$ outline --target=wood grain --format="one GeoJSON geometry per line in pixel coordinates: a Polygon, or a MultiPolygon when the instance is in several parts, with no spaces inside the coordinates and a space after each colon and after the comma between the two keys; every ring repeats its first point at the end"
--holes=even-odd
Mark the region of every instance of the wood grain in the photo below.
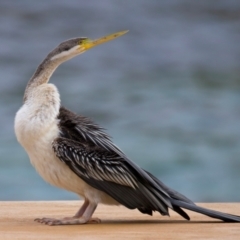
{"type": "MultiPolygon", "coordinates": [[[[82,203],[79,201],[52,201],[44,202],[40,202],[0,202],[0,240],[25,239],[23,240],[32,239],[92,239],[90,240],[99,239],[162,239],[166,240],[171,239],[182,239],[186,240],[191,239],[240,239],[240,224],[236,223],[226,223],[195,213],[188,211],[192,221],[187,221],[183,219],[174,212],[170,212],[171,217],[164,217],[157,213],[152,216],[143,215],[136,210],[129,210],[123,207],[107,206],[100,205],[93,216],[102,219],[102,223],[98,224],[92,224],[65,226],[52,226],[42,225],[33,221],[37,217],[54,217],[59,218],[74,215],[82,203]]],[[[209,208],[234,214],[240,215],[240,203],[205,203],[200,205],[209,208]]]]}

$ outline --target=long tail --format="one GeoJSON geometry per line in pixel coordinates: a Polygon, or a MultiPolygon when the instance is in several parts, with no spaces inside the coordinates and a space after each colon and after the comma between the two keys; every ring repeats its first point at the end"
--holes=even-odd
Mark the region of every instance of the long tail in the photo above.
{"type": "Polygon", "coordinates": [[[183,195],[172,189],[168,187],[164,184],[158,179],[150,173],[146,171],[151,178],[162,188],[168,193],[170,197],[170,201],[173,207],[174,212],[175,211],[183,217],[188,220],[190,220],[190,218],[187,213],[184,212],[181,208],[187,209],[196,212],[209,216],[209,217],[219,219],[225,222],[240,222],[240,216],[220,212],[213,210],[208,209],[195,205],[196,204],[183,195]]]}
{"type": "Polygon", "coordinates": [[[171,199],[171,202],[174,207],[178,207],[186,209],[203,214],[209,216],[209,217],[219,219],[225,222],[240,222],[240,216],[230,214],[226,213],[219,212],[214,210],[207,209],[190,203],[181,201],[182,200],[171,199]]]}

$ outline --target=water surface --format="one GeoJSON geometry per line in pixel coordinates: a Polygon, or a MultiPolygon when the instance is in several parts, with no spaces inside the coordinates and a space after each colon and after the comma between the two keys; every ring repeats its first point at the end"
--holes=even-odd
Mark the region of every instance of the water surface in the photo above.
{"type": "Polygon", "coordinates": [[[99,1],[45,1],[8,1],[0,0],[0,50],[1,54],[0,61],[1,74],[0,89],[0,122],[1,126],[0,143],[0,200],[40,200],[77,199],[76,195],[52,187],[43,181],[29,163],[28,156],[17,142],[14,133],[13,125],[15,113],[21,105],[25,85],[43,58],[60,42],[73,37],[84,36],[95,38],[114,32],[129,29],[128,34],[116,40],[100,46],[62,65],[53,76],[51,80],[59,88],[63,105],[78,113],[88,116],[107,129],[109,134],[113,136],[114,142],[135,162],[156,175],[168,185],[180,191],[195,201],[240,201],[239,185],[240,181],[240,68],[240,1],[221,0],[217,1],[157,0],[146,1],[134,0],[126,2],[105,0],[99,1]]]}

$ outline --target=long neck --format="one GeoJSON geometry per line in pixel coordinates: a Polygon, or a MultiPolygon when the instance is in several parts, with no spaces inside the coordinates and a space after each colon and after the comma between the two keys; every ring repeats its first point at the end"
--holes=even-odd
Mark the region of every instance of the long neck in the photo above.
{"type": "Polygon", "coordinates": [[[56,69],[62,62],[60,61],[51,61],[47,59],[45,59],[39,66],[36,71],[32,77],[29,81],[26,87],[24,95],[24,100],[25,102],[27,98],[31,91],[38,87],[38,86],[43,84],[48,83],[49,80],[53,73],[56,69]]]}

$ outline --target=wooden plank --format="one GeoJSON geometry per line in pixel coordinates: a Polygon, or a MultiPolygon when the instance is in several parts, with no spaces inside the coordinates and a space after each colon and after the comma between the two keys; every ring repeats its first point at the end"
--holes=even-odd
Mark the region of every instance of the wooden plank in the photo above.
{"type": "MultiPolygon", "coordinates": [[[[157,213],[152,216],[144,215],[136,210],[129,210],[123,207],[109,206],[100,205],[93,216],[101,218],[103,223],[97,224],[92,224],[65,226],[52,226],[42,225],[33,221],[36,217],[54,217],[59,218],[74,215],[83,201],[53,201],[49,202],[0,202],[0,239],[6,240],[21,239],[72,239],[70,240],[79,239],[136,239],[182,239],[186,240],[191,239],[240,239],[240,224],[236,223],[226,223],[195,213],[189,212],[192,221],[187,221],[183,219],[174,212],[170,212],[171,217],[164,217],[157,213]]],[[[198,205],[221,211],[240,215],[240,203],[207,203],[198,205]]]]}

